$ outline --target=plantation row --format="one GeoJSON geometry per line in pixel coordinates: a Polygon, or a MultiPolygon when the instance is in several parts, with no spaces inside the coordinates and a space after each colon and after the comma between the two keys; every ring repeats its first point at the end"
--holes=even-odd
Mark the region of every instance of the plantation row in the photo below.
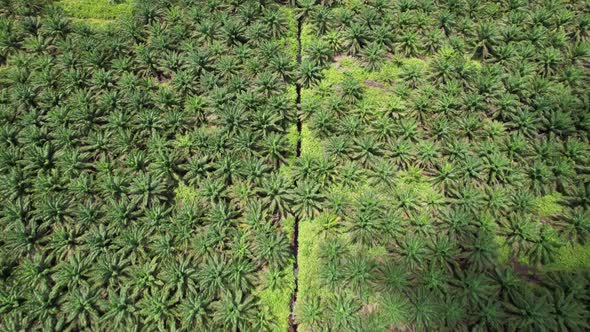
{"type": "Polygon", "coordinates": [[[137,1],[130,4],[95,4],[133,8],[131,13],[96,25],[87,12],[72,20],[73,6],[48,1],[0,0],[0,228],[0,325],[2,330],[75,330],[300,331],[473,330],[573,331],[589,329],[590,144],[590,114],[587,85],[590,71],[590,7],[582,1],[432,1],[428,0],[314,1],[137,1]]]}

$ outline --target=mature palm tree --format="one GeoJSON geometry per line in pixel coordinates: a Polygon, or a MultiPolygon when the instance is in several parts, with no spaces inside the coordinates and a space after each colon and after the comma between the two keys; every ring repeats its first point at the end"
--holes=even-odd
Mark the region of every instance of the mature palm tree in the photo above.
{"type": "Polygon", "coordinates": [[[378,70],[381,66],[384,59],[385,51],[382,45],[377,43],[371,43],[364,49],[363,54],[366,64],[366,68],[370,71],[378,70]]]}
{"type": "Polygon", "coordinates": [[[368,32],[368,28],[364,25],[357,23],[352,23],[344,32],[343,39],[345,44],[345,48],[350,55],[355,55],[360,54],[363,49],[368,43],[370,38],[370,34],[368,32]]]}
{"type": "Polygon", "coordinates": [[[504,303],[506,311],[509,315],[508,322],[509,328],[525,331],[534,331],[540,329],[544,329],[548,330],[555,329],[557,325],[553,315],[554,309],[552,306],[547,294],[535,294],[528,288],[521,296],[512,298],[512,303],[504,303]]]}

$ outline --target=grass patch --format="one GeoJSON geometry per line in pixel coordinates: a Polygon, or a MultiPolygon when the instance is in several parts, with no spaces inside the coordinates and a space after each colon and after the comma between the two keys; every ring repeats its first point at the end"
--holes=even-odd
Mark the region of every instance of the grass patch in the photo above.
{"type": "Polygon", "coordinates": [[[117,4],[109,3],[109,0],[62,0],[57,2],[58,6],[62,7],[67,14],[75,18],[84,19],[92,19],[87,23],[91,23],[97,19],[104,20],[115,19],[122,16],[130,14],[132,9],[132,1],[130,0],[123,1],[117,4]]]}
{"type": "Polygon", "coordinates": [[[107,28],[115,22],[116,21],[108,19],[88,18],[84,19],[78,18],[72,18],[71,20],[73,24],[78,25],[83,25],[91,28],[92,29],[103,30],[107,28]]]}
{"type": "Polygon", "coordinates": [[[307,156],[315,158],[321,158],[324,154],[322,145],[322,141],[314,135],[312,131],[305,123],[302,127],[301,136],[301,156],[307,156]]]}
{"type": "Polygon", "coordinates": [[[590,269],[590,242],[584,245],[574,244],[567,244],[559,249],[558,257],[555,262],[544,267],[545,270],[554,271],[567,271],[586,270],[590,269]]]}
{"type": "Polygon", "coordinates": [[[536,199],[534,203],[537,214],[541,217],[550,217],[554,215],[558,214],[562,212],[564,207],[561,205],[562,197],[561,193],[555,193],[543,196],[536,199]]]}
{"type": "Polygon", "coordinates": [[[298,23],[295,18],[293,10],[290,8],[282,6],[278,10],[287,18],[288,26],[288,30],[285,37],[280,38],[279,42],[286,48],[286,55],[295,63],[297,58],[298,50],[298,43],[297,39],[298,23]]]}
{"type": "MultiPolygon", "coordinates": [[[[318,282],[318,276],[321,270],[321,264],[319,254],[319,250],[322,239],[320,235],[320,230],[319,226],[311,220],[305,219],[299,222],[299,241],[298,264],[299,268],[298,275],[299,288],[298,297],[298,303],[302,303],[314,297],[325,298],[330,295],[328,291],[322,289],[318,282]]],[[[302,331],[307,330],[302,325],[302,331]]]]}
{"type": "MultiPolygon", "coordinates": [[[[261,290],[258,294],[261,306],[265,310],[267,310],[273,322],[274,322],[272,330],[275,331],[287,331],[289,327],[290,305],[290,301],[294,288],[295,282],[291,264],[288,264],[282,272],[282,276],[279,282],[279,285],[273,289],[269,288],[261,290]]],[[[265,276],[262,277],[264,280],[265,276]]]]}

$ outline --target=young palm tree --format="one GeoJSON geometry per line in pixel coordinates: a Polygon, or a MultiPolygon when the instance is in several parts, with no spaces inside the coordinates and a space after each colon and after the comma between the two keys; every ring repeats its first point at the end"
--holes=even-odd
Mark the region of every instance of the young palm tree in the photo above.
{"type": "Polygon", "coordinates": [[[66,320],[69,328],[75,329],[96,328],[96,322],[98,321],[99,313],[97,303],[99,297],[96,291],[92,291],[85,288],[81,288],[69,293],[63,305],[63,309],[68,313],[66,320]]]}
{"type": "Polygon", "coordinates": [[[538,234],[532,242],[528,253],[530,260],[531,264],[548,264],[554,262],[557,256],[558,251],[561,246],[561,244],[556,238],[555,230],[549,226],[545,226],[540,229],[538,234]]]}
{"type": "Polygon", "coordinates": [[[317,65],[314,61],[304,59],[301,64],[299,71],[299,75],[298,84],[305,88],[309,88],[317,84],[321,80],[323,76],[321,72],[321,67],[317,65]]]}
{"type": "Polygon", "coordinates": [[[375,213],[360,212],[349,217],[347,223],[347,231],[350,235],[354,243],[359,243],[363,245],[373,246],[379,243],[383,234],[383,221],[375,213]]]}
{"type": "Polygon", "coordinates": [[[158,330],[176,329],[176,323],[174,315],[175,314],[174,310],[176,303],[176,301],[170,298],[169,292],[167,290],[155,289],[152,288],[150,292],[146,292],[142,300],[138,303],[139,309],[139,313],[143,318],[143,323],[147,326],[157,326],[158,330]]]}
{"type": "Polygon", "coordinates": [[[293,191],[291,200],[293,204],[293,211],[296,216],[300,218],[310,219],[317,215],[320,209],[320,205],[324,198],[320,191],[320,186],[321,185],[306,181],[298,184],[298,186],[293,191]]]}
{"type": "Polygon", "coordinates": [[[588,329],[589,327],[587,319],[588,315],[588,311],[582,303],[576,300],[574,294],[572,293],[566,295],[560,288],[551,296],[554,304],[554,316],[558,329],[565,330],[579,330],[588,329]]]}
{"type": "Polygon", "coordinates": [[[276,231],[274,232],[266,232],[256,237],[254,245],[254,252],[261,264],[268,263],[270,267],[282,269],[292,257],[288,241],[285,235],[276,231]]]}
{"type": "Polygon", "coordinates": [[[273,173],[270,177],[263,180],[261,186],[258,190],[267,209],[272,213],[284,217],[290,210],[288,206],[289,198],[289,184],[284,176],[278,175],[273,173]]]}
{"type": "Polygon", "coordinates": [[[375,265],[371,258],[362,255],[357,257],[353,257],[345,266],[346,272],[345,272],[347,281],[351,284],[352,288],[361,296],[365,296],[366,286],[373,283],[374,275],[375,265]]]}
{"type": "Polygon", "coordinates": [[[255,301],[255,298],[249,295],[245,295],[241,290],[234,293],[224,293],[220,300],[212,304],[212,308],[215,310],[213,316],[213,322],[218,326],[224,330],[235,332],[249,330],[253,323],[258,306],[255,301]]]}
{"type": "Polygon", "coordinates": [[[319,298],[313,298],[305,300],[299,302],[296,309],[296,314],[295,318],[297,322],[303,326],[309,327],[313,331],[318,330],[322,330],[325,326],[325,318],[324,307],[319,298]]]}
{"type": "Polygon", "coordinates": [[[122,328],[130,328],[133,326],[137,325],[137,321],[135,301],[129,294],[127,287],[123,287],[117,292],[109,288],[108,293],[108,300],[103,301],[101,306],[104,313],[100,318],[100,322],[105,325],[115,329],[122,328]]]}
{"type": "Polygon", "coordinates": [[[370,71],[374,71],[380,68],[384,58],[385,52],[382,45],[377,43],[371,43],[364,49],[363,54],[364,59],[366,64],[366,68],[370,71]]]}
{"type": "Polygon", "coordinates": [[[419,288],[410,298],[410,313],[409,315],[412,322],[416,324],[417,328],[421,330],[427,330],[437,324],[439,319],[439,311],[435,302],[428,292],[421,288],[419,288]]]}
{"type": "Polygon", "coordinates": [[[359,318],[357,313],[361,307],[359,303],[352,297],[346,294],[336,294],[331,300],[328,306],[329,324],[333,330],[348,330],[353,331],[359,329],[359,318]]]}

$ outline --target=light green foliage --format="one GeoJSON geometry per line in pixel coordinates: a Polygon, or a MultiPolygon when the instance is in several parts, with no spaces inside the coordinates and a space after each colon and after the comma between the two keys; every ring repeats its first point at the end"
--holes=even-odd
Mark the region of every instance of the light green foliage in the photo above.
{"type": "Polygon", "coordinates": [[[512,255],[510,246],[507,244],[505,238],[501,236],[496,236],[495,238],[496,242],[498,245],[498,261],[500,264],[504,264],[508,262],[512,255]]]}
{"type": "Polygon", "coordinates": [[[315,136],[312,132],[307,125],[303,125],[301,133],[301,156],[308,156],[316,158],[320,158],[323,154],[323,148],[322,150],[321,140],[315,137],[315,136]]]}
{"type": "Polygon", "coordinates": [[[132,0],[126,0],[119,3],[110,3],[109,0],[60,0],[57,4],[63,8],[68,14],[76,18],[85,19],[89,19],[87,23],[96,23],[100,22],[104,23],[104,21],[98,21],[96,20],[114,19],[131,13],[132,5],[132,0]]]}
{"type": "MultiPolygon", "coordinates": [[[[286,268],[281,273],[281,278],[279,284],[274,289],[268,288],[259,291],[258,296],[260,299],[260,303],[263,310],[268,310],[273,323],[273,331],[287,331],[289,326],[290,305],[290,301],[294,288],[294,277],[292,267],[289,263],[286,268]]],[[[264,272],[261,280],[265,279],[267,272],[264,272]]]]}
{"type": "Polygon", "coordinates": [[[540,197],[535,200],[535,206],[537,214],[541,217],[550,217],[558,214],[562,212],[564,208],[561,203],[563,199],[561,193],[554,193],[540,197]]]}
{"type": "MultiPolygon", "coordinates": [[[[392,90],[394,83],[400,79],[401,68],[395,61],[391,60],[385,61],[379,70],[370,72],[364,69],[359,61],[354,58],[347,56],[339,56],[334,64],[324,71],[324,79],[321,83],[333,88],[344,81],[345,75],[350,75],[356,80],[363,83],[364,90],[364,105],[375,110],[380,110],[385,108],[393,103],[398,104],[402,101],[399,98],[392,90]]],[[[425,60],[415,58],[403,59],[401,66],[408,65],[415,65],[425,69],[428,64],[425,60]]]]}
{"type": "Polygon", "coordinates": [[[279,12],[283,14],[283,16],[287,18],[288,24],[288,30],[284,37],[280,38],[278,42],[286,47],[286,55],[295,62],[298,53],[298,49],[297,32],[298,28],[297,25],[297,21],[294,17],[293,9],[286,7],[280,7],[279,12]]]}
{"type": "Polygon", "coordinates": [[[315,41],[316,41],[316,38],[312,31],[311,26],[308,24],[303,24],[302,30],[300,38],[302,47],[302,51],[308,49],[311,44],[315,41]]]}
{"type": "Polygon", "coordinates": [[[72,22],[75,24],[78,24],[86,26],[96,30],[100,30],[105,29],[112,25],[114,21],[110,19],[90,18],[72,18],[72,22]]]}
{"type": "Polygon", "coordinates": [[[287,133],[286,135],[289,145],[292,149],[296,149],[299,139],[299,134],[296,125],[292,125],[287,129],[287,133]]]}
{"type": "Polygon", "coordinates": [[[544,267],[545,270],[558,271],[582,271],[590,269],[590,242],[584,245],[576,244],[569,244],[559,249],[558,256],[555,262],[544,267]]]}
{"type": "Polygon", "coordinates": [[[311,220],[304,219],[299,222],[299,236],[298,267],[299,265],[298,277],[299,287],[298,298],[302,301],[313,296],[317,296],[328,295],[326,290],[322,291],[318,283],[318,275],[321,269],[321,260],[319,256],[319,251],[320,245],[323,239],[320,234],[320,227],[311,220]]]}
{"type": "Polygon", "coordinates": [[[185,185],[181,180],[174,191],[174,192],[177,205],[182,206],[195,206],[198,202],[200,195],[198,191],[194,187],[189,185],[185,185]]]}

